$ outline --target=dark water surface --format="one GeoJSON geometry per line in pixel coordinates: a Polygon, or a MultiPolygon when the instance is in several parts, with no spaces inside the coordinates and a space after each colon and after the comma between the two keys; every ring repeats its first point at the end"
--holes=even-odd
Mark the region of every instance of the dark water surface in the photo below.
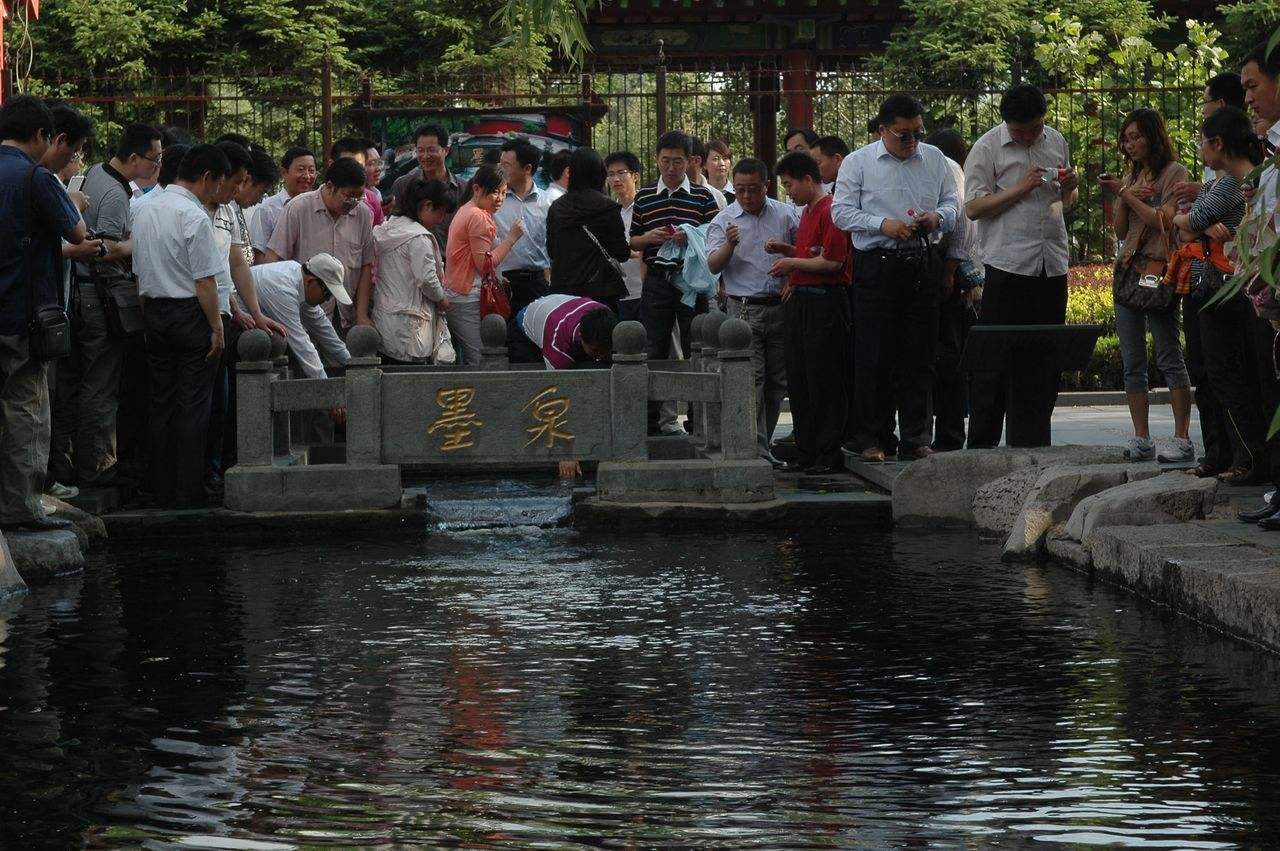
{"type": "Polygon", "coordinates": [[[1012,847],[1039,843],[1108,843],[1173,847],[1261,846],[1280,842],[1280,661],[1070,572],[1000,565],[992,548],[961,535],[589,535],[566,529],[517,528],[438,533],[410,543],[238,549],[235,543],[103,556],[83,579],[35,591],[0,614],[0,844],[7,848],[80,847],[275,849],[331,846],[466,847],[1012,847]]]}

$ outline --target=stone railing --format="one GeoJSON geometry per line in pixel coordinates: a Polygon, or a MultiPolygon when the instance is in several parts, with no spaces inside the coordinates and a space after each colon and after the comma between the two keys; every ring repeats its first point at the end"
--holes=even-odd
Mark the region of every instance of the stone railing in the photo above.
{"type": "Polygon", "coordinates": [[[750,357],[750,326],[717,312],[697,317],[690,361],[649,365],[645,356],[646,334],[640,322],[622,322],[615,329],[611,368],[556,371],[509,368],[504,320],[488,316],[482,324],[483,359],[478,369],[445,366],[383,372],[377,353],[379,338],[373,327],[353,327],[346,341],[352,357],[341,378],[288,379],[280,344],[258,329],[241,336],[237,369],[238,464],[226,475],[226,507],[243,511],[285,511],[384,508],[401,502],[401,465],[486,466],[572,460],[598,462],[597,483],[600,500],[624,503],[748,503],[774,499],[771,467],[756,456],[754,373],[750,357]],[[289,451],[289,413],[338,409],[346,411],[345,463],[307,463],[307,455],[289,451]],[[650,458],[648,403],[669,400],[689,402],[692,457],[667,460],[650,458]]]}

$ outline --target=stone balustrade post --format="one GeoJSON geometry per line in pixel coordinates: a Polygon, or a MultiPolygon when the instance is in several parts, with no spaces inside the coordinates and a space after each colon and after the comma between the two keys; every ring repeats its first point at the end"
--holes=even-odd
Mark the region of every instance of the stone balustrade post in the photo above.
{"type": "Polygon", "coordinates": [[[377,353],[381,336],[372,326],[355,326],[349,331],[346,342],[351,356],[346,368],[345,379],[346,384],[347,434],[346,459],[349,464],[381,464],[382,440],[382,401],[381,394],[382,372],[379,368],[381,360],[377,353]]]}
{"type": "Polygon", "coordinates": [[[256,467],[270,466],[273,462],[273,423],[271,405],[271,384],[275,379],[275,367],[272,357],[272,342],[267,331],[255,328],[241,335],[238,342],[239,361],[236,368],[237,466],[256,467]]]}
{"type": "MultiPolygon", "coordinates": [[[[287,455],[291,453],[292,434],[296,428],[300,432],[301,426],[297,422],[296,412],[283,411],[271,414],[274,451],[278,454],[287,455]]],[[[268,332],[270,339],[270,354],[272,369],[277,380],[287,380],[290,376],[287,342],[284,337],[275,332],[268,332]]]]}
{"type": "Polygon", "coordinates": [[[616,461],[641,461],[649,459],[647,442],[649,373],[647,362],[647,336],[643,325],[635,320],[617,323],[613,332],[613,349],[610,376],[610,412],[612,436],[612,458],[616,461]]]}
{"type": "MultiPolygon", "coordinates": [[[[480,331],[482,343],[482,354],[481,363],[478,368],[485,371],[500,371],[509,369],[509,354],[507,344],[508,322],[498,315],[492,314],[482,319],[480,331]]],[[[469,369],[477,367],[473,365],[467,365],[469,369]]]]}
{"type": "MultiPolygon", "coordinates": [[[[701,326],[702,334],[702,346],[701,353],[705,371],[718,374],[720,370],[720,362],[718,356],[720,341],[720,330],[728,318],[722,311],[714,310],[706,314],[701,326]]],[[[721,445],[721,415],[722,403],[708,402],[704,407],[704,433],[703,448],[709,452],[718,450],[721,445]]]]}
{"type": "Polygon", "coordinates": [[[723,460],[743,460],[757,458],[755,380],[751,358],[752,334],[749,324],[741,319],[733,318],[723,322],[718,330],[719,349],[717,353],[720,377],[720,446],[723,460]]]}

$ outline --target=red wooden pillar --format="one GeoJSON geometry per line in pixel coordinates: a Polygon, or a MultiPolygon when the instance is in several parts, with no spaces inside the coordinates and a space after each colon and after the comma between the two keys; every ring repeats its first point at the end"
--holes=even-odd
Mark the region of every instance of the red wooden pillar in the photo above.
{"type": "Polygon", "coordinates": [[[783,86],[786,97],[787,124],[789,128],[813,128],[814,111],[813,106],[814,94],[816,90],[816,73],[813,53],[809,50],[792,50],[785,53],[785,69],[783,73],[783,86]]]}
{"type": "MultiPolygon", "coordinates": [[[[768,164],[772,174],[772,168],[778,157],[778,140],[777,117],[778,109],[779,73],[769,68],[750,71],[749,80],[750,103],[753,120],[754,154],[768,164]]],[[[769,189],[773,193],[773,180],[769,189]]]]}

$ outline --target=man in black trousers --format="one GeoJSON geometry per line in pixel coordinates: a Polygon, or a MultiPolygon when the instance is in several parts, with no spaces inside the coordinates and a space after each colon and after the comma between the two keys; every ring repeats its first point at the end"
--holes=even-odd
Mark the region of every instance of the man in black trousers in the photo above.
{"type": "Polygon", "coordinates": [[[177,179],[154,200],[140,207],[133,225],[134,265],[143,302],[151,400],[152,485],[155,498],[161,506],[191,506],[205,504],[204,477],[205,444],[209,428],[213,385],[225,340],[215,280],[227,258],[219,253],[208,208],[231,169],[226,155],[214,145],[197,145],[186,153],[178,170],[177,179]]]}

